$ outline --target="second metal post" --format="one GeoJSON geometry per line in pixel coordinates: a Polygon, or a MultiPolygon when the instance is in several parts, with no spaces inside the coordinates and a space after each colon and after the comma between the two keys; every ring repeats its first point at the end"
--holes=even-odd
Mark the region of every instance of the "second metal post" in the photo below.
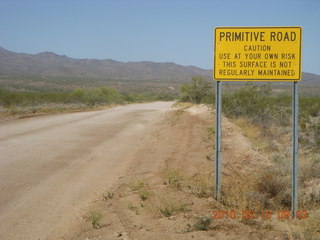
{"type": "Polygon", "coordinates": [[[216,113],[216,132],[215,137],[216,135],[215,142],[215,186],[216,200],[220,202],[221,194],[221,89],[222,85],[221,87],[222,82],[218,81],[216,83],[216,100],[215,105],[216,113]]]}
{"type": "Polygon", "coordinates": [[[292,142],[292,215],[294,219],[296,216],[296,212],[298,209],[298,84],[295,80],[295,82],[293,82],[293,96],[292,100],[293,104],[293,114],[292,119],[293,123],[292,142]]]}

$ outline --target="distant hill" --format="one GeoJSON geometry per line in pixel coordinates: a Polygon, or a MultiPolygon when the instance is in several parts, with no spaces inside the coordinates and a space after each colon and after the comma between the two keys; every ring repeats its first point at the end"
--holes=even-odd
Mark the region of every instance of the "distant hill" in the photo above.
{"type": "Polygon", "coordinates": [[[319,84],[320,86],[320,75],[313,74],[311,73],[303,72],[302,74],[302,78],[303,82],[307,83],[308,84],[319,84]]]}
{"type": "Polygon", "coordinates": [[[45,52],[37,54],[33,54],[15,53],[2,48],[0,48],[0,76],[29,75],[47,77],[62,77],[85,78],[107,79],[122,80],[137,80],[186,82],[191,80],[191,77],[197,75],[211,77],[211,71],[192,66],[187,66],[187,67],[168,62],[164,63],[159,63],[146,61],[142,62],[120,62],[108,59],[109,60],[81,59],[75,59],[49,52],[45,52]]]}
{"type": "MultiPolygon", "coordinates": [[[[0,47],[0,76],[28,76],[51,77],[66,77],[92,79],[121,80],[153,81],[170,82],[189,82],[192,76],[205,76],[211,78],[212,74],[212,70],[206,70],[193,66],[182,66],[171,62],[160,63],[147,61],[139,62],[120,62],[109,59],[105,60],[87,59],[74,59],[64,55],[60,55],[50,52],[44,52],[37,54],[33,54],[15,53],[0,47]]],[[[303,84],[320,84],[320,75],[303,72],[303,84]]]]}

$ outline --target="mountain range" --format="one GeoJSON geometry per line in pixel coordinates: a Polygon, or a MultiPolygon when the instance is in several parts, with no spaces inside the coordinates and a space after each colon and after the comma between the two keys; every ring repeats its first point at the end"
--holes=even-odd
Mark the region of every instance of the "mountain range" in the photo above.
{"type": "MultiPolygon", "coordinates": [[[[189,82],[192,76],[203,76],[211,78],[212,74],[212,70],[207,70],[192,66],[183,66],[169,62],[160,63],[148,61],[138,62],[121,62],[109,59],[104,60],[88,59],[76,59],[50,52],[44,52],[36,54],[15,53],[0,47],[0,76],[30,76],[53,77],[67,77],[78,78],[97,79],[120,80],[132,80],[174,82],[189,82]]],[[[320,84],[320,75],[303,72],[303,80],[305,83],[320,84]]]]}
{"type": "Polygon", "coordinates": [[[49,77],[62,77],[85,78],[123,80],[138,80],[161,81],[175,81],[182,82],[189,81],[191,77],[196,75],[209,77],[211,75],[211,71],[192,66],[183,66],[173,63],[167,62],[163,63],[159,63],[147,61],[139,62],[120,62],[109,59],[105,60],[87,59],[74,59],[64,55],[60,55],[50,52],[44,52],[36,54],[15,53],[2,48],[0,48],[0,76],[27,75],[49,77]]]}

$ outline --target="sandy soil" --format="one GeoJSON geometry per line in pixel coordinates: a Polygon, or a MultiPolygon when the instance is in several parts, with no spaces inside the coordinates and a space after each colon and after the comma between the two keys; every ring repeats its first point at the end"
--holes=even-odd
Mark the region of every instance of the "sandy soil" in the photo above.
{"type": "Polygon", "coordinates": [[[171,102],[157,102],[148,104],[138,104],[118,107],[111,109],[100,111],[65,114],[39,117],[2,122],[0,126],[0,223],[0,239],[4,240],[27,239],[58,239],[72,228],[79,220],[91,202],[98,198],[103,191],[114,184],[121,178],[132,164],[133,156],[139,149],[144,149],[149,142],[150,135],[159,127],[158,122],[164,112],[170,110],[171,102]]]}
{"type": "MultiPolygon", "coordinates": [[[[214,180],[213,133],[208,128],[213,128],[213,116],[211,110],[203,105],[186,108],[181,108],[167,113],[159,124],[159,128],[151,134],[148,144],[133,155],[132,164],[124,176],[119,179],[113,186],[105,188],[105,192],[87,208],[87,212],[80,218],[77,226],[61,238],[65,240],[70,239],[97,240],[110,239],[129,240],[152,239],[156,240],[181,239],[283,239],[284,232],[276,230],[270,232],[269,225],[242,224],[241,221],[218,220],[213,223],[210,231],[199,231],[194,229],[195,223],[200,216],[211,217],[213,210],[223,210],[224,208],[211,197],[200,197],[195,194],[190,194],[191,189],[175,189],[164,183],[163,172],[167,169],[173,169],[183,175],[183,179],[196,180],[200,175],[206,184],[213,185],[214,180]],[[170,216],[164,216],[161,212],[161,208],[166,204],[184,204],[184,210],[175,212],[170,216]],[[139,195],[139,191],[135,191],[132,186],[138,181],[142,182],[150,195],[144,202],[139,195]],[[101,212],[100,229],[94,229],[91,222],[90,215],[92,211],[101,212]],[[110,193],[113,197],[108,197],[110,193]]],[[[228,169],[250,171],[259,165],[268,164],[268,159],[253,150],[249,142],[241,133],[240,129],[225,118],[223,118],[223,160],[224,174],[228,174],[228,169]]],[[[196,187],[201,188],[201,183],[196,187]]]]}

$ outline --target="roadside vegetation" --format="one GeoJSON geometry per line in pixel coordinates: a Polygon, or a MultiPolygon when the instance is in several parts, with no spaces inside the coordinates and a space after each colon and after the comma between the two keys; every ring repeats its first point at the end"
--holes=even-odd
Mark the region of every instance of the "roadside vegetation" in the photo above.
{"type": "MultiPolygon", "coordinates": [[[[248,208],[256,213],[266,210],[275,211],[291,211],[291,166],[292,102],[291,92],[277,91],[269,86],[248,84],[243,87],[239,87],[233,91],[225,91],[222,97],[222,114],[239,126],[242,132],[250,141],[255,151],[259,152],[269,158],[270,165],[253,170],[243,171],[236,170],[228,166],[224,166],[225,174],[222,183],[222,203],[226,210],[231,209],[243,210],[248,208]]],[[[291,231],[290,239],[313,239],[320,234],[319,214],[317,211],[320,207],[320,100],[320,96],[313,95],[309,97],[304,94],[299,96],[299,210],[307,211],[310,216],[301,223],[290,225],[291,231]]],[[[205,80],[194,79],[191,83],[181,88],[180,100],[196,103],[208,103],[208,87],[200,88],[196,82],[204,82],[205,80]]],[[[214,107],[214,96],[210,96],[210,105],[214,107]]],[[[203,87],[210,84],[202,84],[203,87]]]]}
{"type": "MultiPolygon", "coordinates": [[[[291,134],[292,110],[292,99],[291,95],[284,93],[274,93],[271,88],[267,86],[256,86],[249,84],[244,87],[237,90],[232,94],[227,94],[223,95],[223,114],[229,118],[234,120],[241,125],[248,124],[254,129],[255,127],[256,137],[269,143],[263,147],[266,152],[272,152],[273,150],[277,150],[276,141],[279,141],[284,135],[291,134]]],[[[312,97],[300,96],[299,101],[299,137],[300,147],[305,151],[316,153],[320,153],[320,97],[312,97]]],[[[254,138],[253,134],[247,133],[254,138]]]]}
{"type": "MultiPolygon", "coordinates": [[[[215,200],[213,147],[214,143],[214,132],[212,110],[202,106],[195,106],[189,103],[176,103],[179,108],[170,114],[165,124],[174,135],[181,129],[195,127],[192,136],[188,141],[189,146],[177,148],[177,144],[170,148],[171,143],[166,132],[159,133],[154,146],[162,145],[163,142],[169,142],[160,148],[150,146],[150,151],[143,152],[139,158],[153,159],[154,155],[159,156],[165,164],[154,173],[137,171],[123,179],[121,185],[111,194],[109,189],[103,197],[105,216],[100,225],[107,226],[112,213],[117,212],[122,222],[126,223],[133,239],[156,239],[153,234],[165,233],[173,239],[206,239],[216,235],[222,239],[299,239],[303,240],[320,239],[320,220],[319,216],[320,200],[320,160],[319,150],[312,143],[312,138],[309,145],[303,145],[300,141],[299,166],[299,210],[307,212],[308,216],[302,214],[298,215],[300,219],[293,220],[289,217],[291,206],[291,99],[289,95],[274,93],[269,87],[248,85],[224,96],[224,115],[230,119],[224,129],[227,140],[240,135],[239,130],[250,140],[253,148],[245,149],[243,156],[232,148],[235,140],[223,143],[224,150],[230,154],[229,159],[235,166],[226,161],[222,163],[222,199],[220,203],[215,200]],[[207,109],[206,114],[190,115],[190,108],[207,109]],[[263,104],[258,106],[268,109],[269,113],[263,111],[253,114],[260,99],[263,104]],[[273,213],[271,219],[265,217],[267,212],[273,213]],[[278,106],[279,115],[272,116],[278,106]],[[199,151],[195,156],[195,147],[199,151]],[[182,161],[187,164],[180,167],[182,161]],[[189,120],[193,125],[186,125],[189,120]],[[233,160],[234,156],[240,159],[233,160]],[[260,154],[247,154],[252,152],[260,154]]],[[[108,233],[114,229],[107,227],[97,230],[93,228],[91,232],[93,236],[104,231],[108,233]]],[[[306,103],[300,100],[300,110],[308,112],[306,103]]],[[[315,112],[310,121],[314,121],[315,112]]]]}
{"type": "Polygon", "coordinates": [[[137,102],[143,102],[156,101],[160,100],[165,101],[173,100],[175,96],[171,94],[165,93],[152,94],[150,93],[119,93],[116,89],[105,87],[101,87],[99,88],[94,88],[84,89],[78,88],[73,90],[63,91],[9,91],[0,88],[0,106],[6,109],[6,113],[11,114],[32,114],[50,112],[58,112],[72,110],[80,110],[97,108],[108,105],[117,104],[121,104],[137,102]]]}
{"type": "MultiPolygon", "coordinates": [[[[117,191],[108,191],[102,196],[107,204],[119,205],[123,202],[130,213],[139,216],[147,214],[161,218],[167,218],[171,221],[177,219],[185,224],[185,228],[181,232],[205,231],[238,228],[240,224],[248,226],[266,236],[275,229],[277,224],[281,224],[287,227],[287,234],[285,239],[317,239],[320,235],[320,128],[320,96],[315,95],[308,97],[300,95],[299,104],[299,209],[308,212],[309,218],[290,222],[285,219],[274,223],[238,218],[236,223],[232,218],[214,220],[212,211],[238,212],[248,210],[258,213],[268,210],[274,213],[278,211],[290,211],[291,207],[291,100],[291,94],[281,91],[275,91],[269,86],[247,84],[232,91],[224,91],[222,111],[224,116],[240,127],[242,133],[251,143],[254,150],[267,157],[270,164],[254,170],[250,169],[238,170],[228,165],[223,165],[222,198],[222,203],[215,202],[212,168],[208,168],[208,172],[191,175],[180,169],[165,168],[160,174],[162,183],[155,184],[146,180],[137,179],[124,185],[117,191]]],[[[10,114],[33,114],[51,111],[68,111],[72,109],[92,109],[114,104],[120,104],[161,100],[174,100],[177,95],[166,93],[124,93],[108,87],[84,89],[80,88],[64,91],[11,91],[0,89],[0,105],[10,114]]],[[[180,91],[180,102],[202,103],[214,106],[215,95],[213,81],[200,77],[193,77],[191,83],[182,85],[180,91]]],[[[202,139],[202,144],[208,145],[208,152],[203,153],[206,159],[213,167],[214,126],[210,125],[205,125],[206,132],[202,139]]],[[[108,218],[100,211],[91,211],[87,219],[95,230],[103,228],[108,218]]],[[[180,106],[169,122],[170,126],[174,127],[178,125],[184,113],[184,108],[180,106]]],[[[262,239],[262,235],[254,239],[262,239]]]]}
{"type": "Polygon", "coordinates": [[[180,89],[180,101],[185,102],[191,102],[196,104],[205,103],[209,104],[214,102],[214,97],[215,97],[213,89],[213,83],[211,82],[207,79],[202,77],[197,76],[193,77],[191,83],[187,84],[183,84],[180,89]]]}
{"type": "MultiPolygon", "coordinates": [[[[258,147],[260,141],[265,143],[260,147],[267,152],[271,152],[277,148],[273,140],[278,139],[286,134],[290,134],[292,110],[292,98],[290,94],[286,92],[281,92],[273,91],[270,86],[262,85],[256,86],[250,83],[229,93],[225,91],[222,97],[222,110],[224,115],[234,121],[244,129],[245,135],[255,141],[258,147]]],[[[309,97],[300,95],[299,100],[299,143],[304,150],[320,153],[320,96],[313,96],[309,97]]],[[[215,101],[215,96],[213,86],[207,79],[200,77],[193,77],[191,84],[184,84],[180,90],[180,102],[191,102],[197,104],[201,103],[213,105],[215,101]]]]}

